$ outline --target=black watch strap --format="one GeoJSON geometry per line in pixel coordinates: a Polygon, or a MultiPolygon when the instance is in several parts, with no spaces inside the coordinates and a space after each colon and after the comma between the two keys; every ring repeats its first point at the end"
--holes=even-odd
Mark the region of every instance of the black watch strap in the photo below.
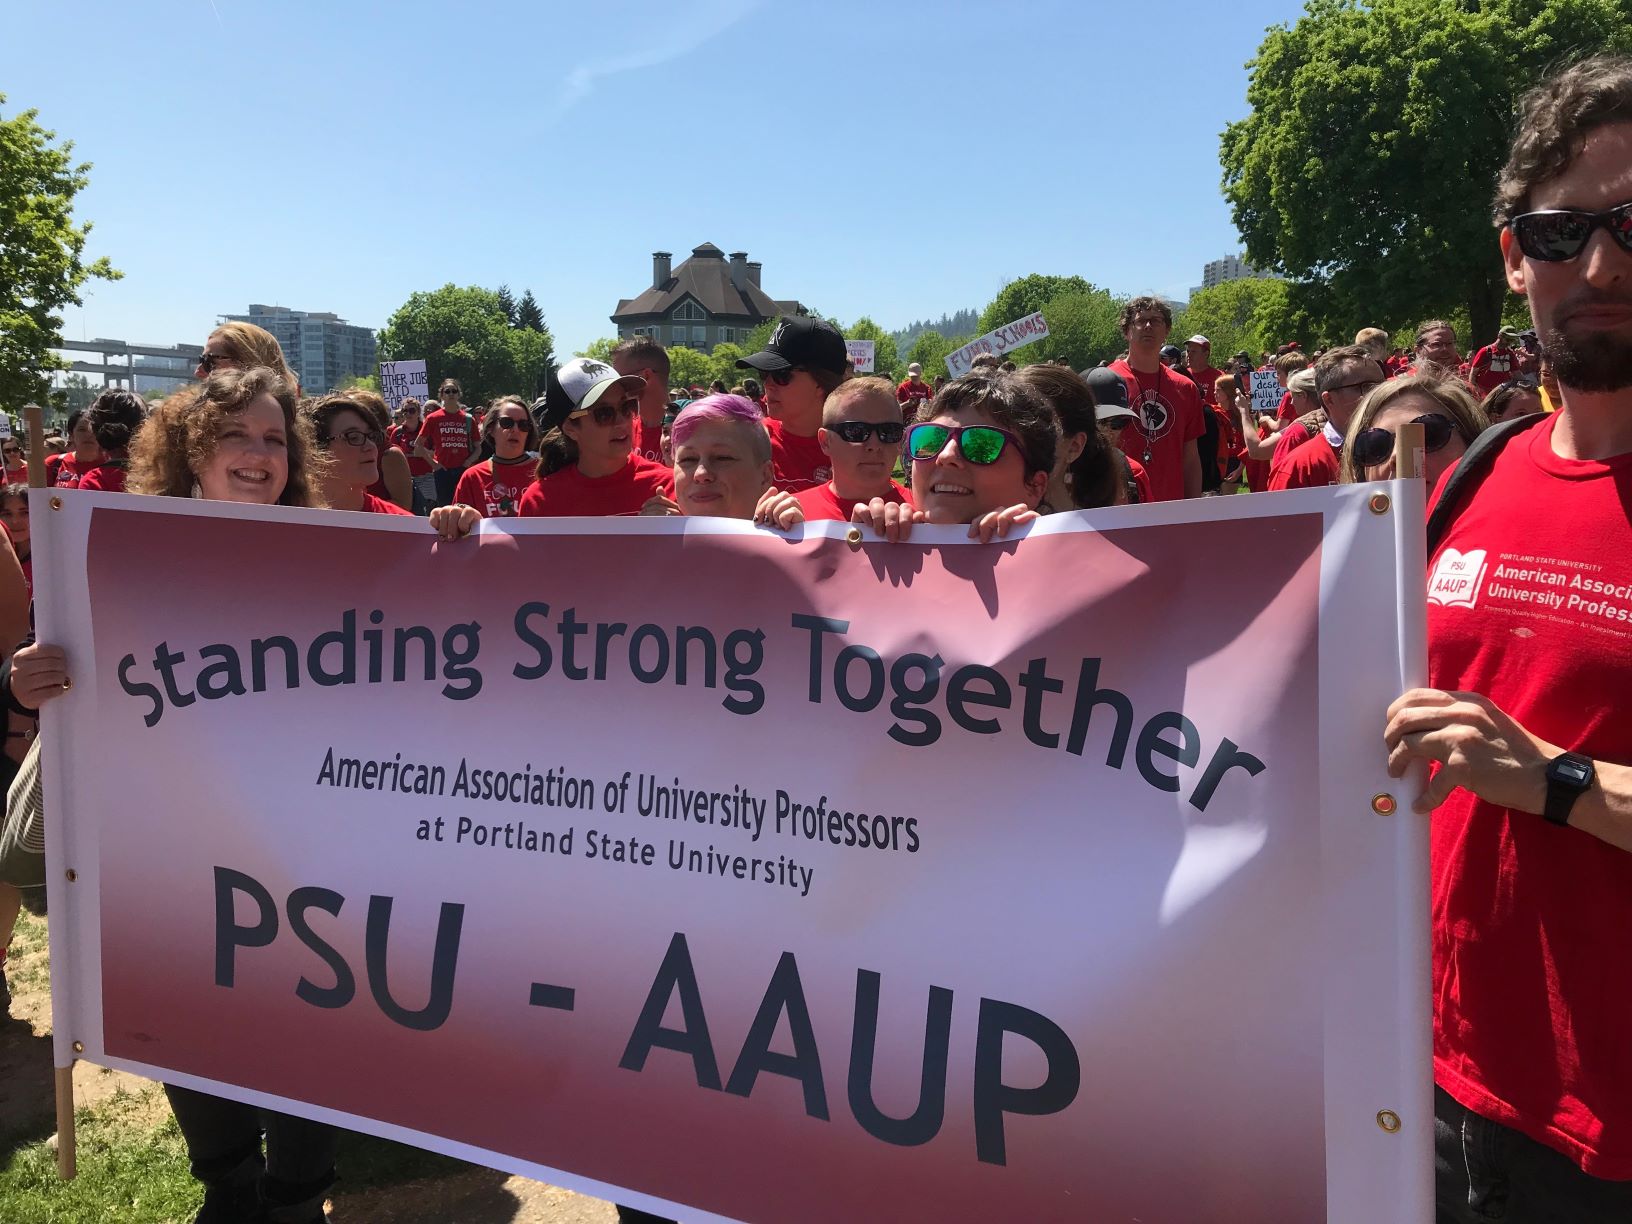
{"type": "Polygon", "coordinates": [[[1550,761],[1547,768],[1547,790],[1543,815],[1547,820],[1558,825],[1567,825],[1572,807],[1579,796],[1589,790],[1595,778],[1595,766],[1590,758],[1574,753],[1566,752],[1550,761]]]}

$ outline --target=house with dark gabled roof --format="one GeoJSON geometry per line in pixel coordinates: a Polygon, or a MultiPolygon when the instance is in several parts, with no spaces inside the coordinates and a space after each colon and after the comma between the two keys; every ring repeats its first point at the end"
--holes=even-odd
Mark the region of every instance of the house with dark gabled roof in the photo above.
{"type": "Polygon", "coordinates": [[[809,313],[800,302],[771,299],[761,288],[761,263],[749,261],[745,252],[734,252],[728,257],[710,242],[692,249],[691,256],[671,271],[671,252],[654,252],[651,285],[635,298],[620,300],[612,318],[621,340],[638,335],[650,336],[668,347],[686,346],[710,354],[718,343],[742,344],[753,329],[778,315],[804,315],[809,313]]]}

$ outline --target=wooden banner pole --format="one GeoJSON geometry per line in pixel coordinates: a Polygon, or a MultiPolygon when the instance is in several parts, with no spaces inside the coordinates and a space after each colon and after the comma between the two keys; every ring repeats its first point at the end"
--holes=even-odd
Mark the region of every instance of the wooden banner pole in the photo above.
{"type": "Polygon", "coordinates": [[[1395,446],[1395,469],[1394,474],[1396,479],[1409,479],[1422,478],[1424,471],[1425,451],[1424,426],[1415,422],[1407,422],[1398,427],[1395,446]]]}
{"type": "Polygon", "coordinates": [[[29,404],[24,407],[24,418],[28,441],[28,483],[31,488],[46,488],[46,470],[45,465],[43,411],[38,404],[29,404]]]}

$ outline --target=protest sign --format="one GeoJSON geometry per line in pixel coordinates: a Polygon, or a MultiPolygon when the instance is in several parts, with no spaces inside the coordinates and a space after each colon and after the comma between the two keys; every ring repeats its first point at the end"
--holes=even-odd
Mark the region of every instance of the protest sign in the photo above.
{"type": "Polygon", "coordinates": [[[1252,411],[1260,413],[1276,411],[1283,395],[1283,390],[1274,371],[1253,371],[1251,377],[1252,411]]]}
{"type": "Polygon", "coordinates": [[[970,342],[946,357],[946,364],[951,377],[957,377],[968,372],[975,357],[985,353],[1002,355],[1046,337],[1049,333],[1043,314],[1039,311],[1003,326],[970,342]]]}
{"type": "Polygon", "coordinates": [[[876,342],[871,340],[847,340],[846,344],[849,358],[856,373],[873,373],[875,368],[875,352],[876,342]]]}
{"type": "Polygon", "coordinates": [[[1432,1210],[1425,822],[1384,767],[1382,710],[1424,667],[1420,481],[1052,515],[1005,544],[969,543],[962,528],[917,528],[910,544],[845,541],[848,524],[810,524],[784,535],[720,520],[491,520],[449,545],[416,520],[42,489],[33,498],[41,640],[65,646],[76,683],[44,711],[55,1051],[419,1145],[688,1220],[1427,1220],[1432,1210]]]}
{"type": "Polygon", "coordinates": [[[412,397],[417,399],[423,404],[429,399],[426,364],[425,360],[401,360],[380,363],[381,394],[391,411],[395,412],[405,398],[412,397]]]}

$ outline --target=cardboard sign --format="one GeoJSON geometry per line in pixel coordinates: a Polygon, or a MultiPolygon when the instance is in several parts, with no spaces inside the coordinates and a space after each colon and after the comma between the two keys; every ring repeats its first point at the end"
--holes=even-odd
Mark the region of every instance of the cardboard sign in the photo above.
{"type": "Polygon", "coordinates": [[[429,399],[426,363],[423,359],[380,362],[381,393],[391,411],[395,412],[400,407],[403,400],[410,397],[417,398],[423,405],[429,399]]]}

